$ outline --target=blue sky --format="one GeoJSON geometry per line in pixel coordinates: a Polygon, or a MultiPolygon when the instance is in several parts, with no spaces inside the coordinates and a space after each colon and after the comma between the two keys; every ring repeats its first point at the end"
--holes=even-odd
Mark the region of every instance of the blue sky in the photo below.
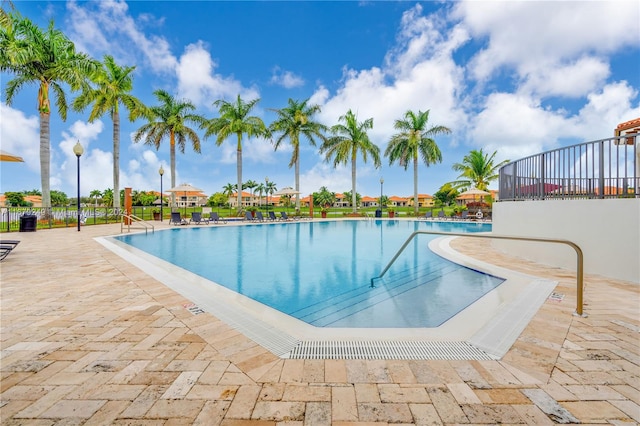
{"type": "MultiPolygon", "coordinates": [[[[98,59],[110,53],[120,65],[136,65],[133,94],[149,105],[157,104],[152,92],[163,88],[179,98],[189,98],[205,117],[216,117],[215,99],[233,100],[239,93],[245,100],[261,98],[255,113],[268,124],[275,118],[271,109],[285,107],[288,98],[307,99],[323,108],[317,119],[330,126],[351,108],[361,120],[373,118],[374,126],[369,135],[383,152],[393,131],[393,122],[409,110],[430,110],[430,123],[450,127],[452,134],[435,138],[443,154],[443,163],[419,167],[419,193],[434,194],[442,184],[458,177],[451,167],[473,148],[497,153],[497,160],[515,159],[561,146],[609,137],[617,124],[640,116],[640,4],[636,1],[538,2],[534,1],[384,2],[314,2],[116,1],[106,0],[98,2],[13,1],[19,11],[44,28],[50,19],[76,43],[76,47],[98,59]]],[[[73,196],[76,190],[76,159],[71,149],[78,139],[86,149],[81,161],[82,195],[112,187],[112,124],[108,118],[88,124],[86,114],[71,113],[65,123],[54,113],[51,119],[51,187],[73,196]]],[[[1,163],[0,192],[40,189],[38,118],[36,108],[37,86],[25,87],[7,107],[3,93],[10,75],[1,73],[0,142],[2,149],[22,156],[26,163],[1,163]]],[[[210,139],[202,141],[202,154],[195,154],[188,145],[185,154],[177,153],[176,183],[191,183],[208,194],[220,191],[225,184],[236,182],[235,142],[230,140],[219,147],[210,139]]],[[[121,135],[120,186],[141,190],[159,190],[159,165],[165,168],[164,189],[170,188],[168,140],[159,149],[131,142],[131,134],[144,123],[140,120],[129,124],[123,114],[121,135]]],[[[269,140],[243,140],[243,179],[263,182],[266,176],[280,188],[294,185],[294,170],[288,168],[291,152],[288,147],[275,152],[269,140]]],[[[351,189],[351,167],[332,168],[309,144],[301,145],[301,190],[304,196],[325,186],[336,193],[351,189]]],[[[413,172],[384,161],[379,170],[359,159],[357,167],[357,191],[363,195],[378,196],[383,176],[385,195],[410,196],[413,192],[413,172]]]]}

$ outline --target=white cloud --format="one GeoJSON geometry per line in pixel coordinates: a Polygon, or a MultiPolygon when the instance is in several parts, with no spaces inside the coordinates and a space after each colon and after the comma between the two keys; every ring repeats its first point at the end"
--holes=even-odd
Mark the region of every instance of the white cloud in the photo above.
{"type": "Polygon", "coordinates": [[[637,46],[637,33],[628,29],[637,27],[640,17],[640,8],[637,2],[548,2],[544,3],[523,1],[508,2],[457,2],[452,16],[463,21],[470,34],[477,40],[487,39],[487,47],[478,52],[470,65],[471,74],[478,80],[485,80],[493,76],[494,71],[504,66],[515,68],[522,79],[530,75],[544,74],[546,69],[566,66],[585,56],[606,55],[626,46],[637,46]]]}
{"type": "Polygon", "coordinates": [[[232,77],[225,77],[215,73],[217,65],[212,59],[203,42],[198,42],[187,46],[178,63],[176,70],[178,81],[178,91],[181,96],[190,100],[197,105],[204,105],[213,109],[212,103],[219,99],[233,99],[239,94],[244,100],[253,99],[260,97],[257,88],[246,88],[237,80],[232,77]]]}
{"type": "Polygon", "coordinates": [[[458,97],[464,82],[463,69],[457,66],[453,60],[452,55],[456,47],[460,46],[468,38],[464,32],[457,28],[449,33],[442,33],[439,29],[441,25],[438,16],[421,17],[422,9],[419,5],[404,13],[399,34],[399,45],[386,55],[384,68],[374,67],[364,70],[345,69],[343,75],[343,83],[334,96],[330,96],[326,87],[320,86],[312,96],[311,100],[322,105],[321,121],[331,125],[337,123],[338,117],[345,114],[350,108],[357,114],[359,120],[374,118],[374,127],[369,133],[373,141],[383,150],[394,131],[393,124],[395,120],[402,117],[407,110],[431,110],[430,123],[455,128],[456,123],[465,122],[465,113],[458,97]]]}
{"type": "Polygon", "coordinates": [[[602,59],[590,57],[583,57],[571,63],[562,64],[555,67],[544,68],[530,75],[518,90],[519,92],[530,93],[540,96],[561,96],[574,98],[581,97],[602,86],[610,74],[609,64],[602,59]]]}
{"type": "Polygon", "coordinates": [[[137,54],[141,54],[151,69],[157,73],[173,73],[177,65],[176,57],[171,53],[170,45],[163,36],[145,34],[143,27],[153,21],[148,13],[138,22],[131,17],[126,2],[117,0],[104,0],[99,2],[80,5],[74,1],[68,2],[68,7],[71,13],[69,34],[71,38],[77,43],[80,48],[95,56],[109,54],[117,58],[121,58],[127,63],[138,63],[137,54]]]}
{"type": "Polygon", "coordinates": [[[0,135],[0,145],[2,149],[15,155],[23,157],[26,165],[30,170],[40,172],[39,138],[39,120],[37,116],[27,117],[23,112],[8,106],[3,102],[0,102],[0,135]]]}
{"type": "Polygon", "coordinates": [[[303,86],[305,82],[303,78],[290,71],[283,70],[279,67],[275,67],[272,72],[272,76],[270,82],[273,84],[281,86],[288,89],[303,86]]]}

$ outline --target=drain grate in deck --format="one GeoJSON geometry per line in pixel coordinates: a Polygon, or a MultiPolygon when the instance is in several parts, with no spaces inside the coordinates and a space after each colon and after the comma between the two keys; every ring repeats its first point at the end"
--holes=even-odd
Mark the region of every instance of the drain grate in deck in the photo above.
{"type": "Polygon", "coordinates": [[[441,341],[431,342],[409,341],[302,341],[289,354],[290,359],[387,359],[410,360],[494,360],[494,357],[466,342],[449,342],[441,341]]]}

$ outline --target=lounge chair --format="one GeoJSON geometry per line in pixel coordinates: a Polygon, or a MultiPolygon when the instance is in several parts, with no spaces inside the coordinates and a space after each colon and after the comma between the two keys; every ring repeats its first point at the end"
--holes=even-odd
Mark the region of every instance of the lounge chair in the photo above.
{"type": "Polygon", "coordinates": [[[2,239],[1,241],[0,239],[0,245],[5,246],[12,246],[14,249],[20,242],[20,240],[6,240],[2,239]]]}
{"type": "Polygon", "coordinates": [[[212,222],[215,224],[220,224],[221,222],[226,224],[227,223],[226,219],[220,217],[217,212],[211,212],[210,215],[210,222],[212,222]]]}
{"type": "Polygon", "coordinates": [[[170,222],[169,220],[170,225],[188,225],[188,224],[187,220],[182,218],[180,213],[178,212],[172,212],[171,215],[170,222]]]}
{"type": "Polygon", "coordinates": [[[420,217],[420,219],[422,219],[426,220],[431,219],[433,218],[432,213],[432,211],[427,211],[429,212],[426,212],[424,216],[420,217]]]}
{"type": "Polygon", "coordinates": [[[291,217],[289,217],[287,213],[283,211],[279,213],[281,213],[281,220],[284,221],[292,221],[297,220],[297,218],[291,217]]]}
{"type": "Polygon", "coordinates": [[[460,220],[467,220],[468,218],[468,212],[469,211],[465,210],[461,212],[460,220]]]}
{"type": "Polygon", "coordinates": [[[265,219],[261,211],[256,211],[256,215],[255,220],[261,222],[265,221],[265,219]]]}
{"type": "Polygon", "coordinates": [[[268,219],[272,221],[277,221],[278,219],[273,211],[269,211],[268,214],[268,219]]]}
{"type": "Polygon", "coordinates": [[[201,213],[199,212],[192,212],[191,217],[191,218],[188,223],[202,224],[204,224],[203,223],[207,225],[209,224],[209,220],[205,218],[202,218],[201,213]]]}
{"type": "Polygon", "coordinates": [[[443,210],[442,210],[438,212],[438,218],[441,219],[446,219],[446,218],[445,214],[443,210]]]}
{"type": "Polygon", "coordinates": [[[0,244],[0,261],[5,259],[14,248],[18,245],[20,241],[16,240],[3,240],[0,244]]]}
{"type": "Polygon", "coordinates": [[[248,221],[255,221],[255,219],[250,211],[246,211],[245,214],[245,220],[248,221]]]}

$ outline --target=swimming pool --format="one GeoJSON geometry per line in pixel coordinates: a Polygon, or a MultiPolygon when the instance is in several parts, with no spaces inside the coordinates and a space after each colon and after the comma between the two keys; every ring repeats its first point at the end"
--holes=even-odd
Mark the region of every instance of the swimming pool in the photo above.
{"type": "Polygon", "coordinates": [[[371,287],[371,279],[379,274],[411,233],[416,230],[429,230],[445,232],[489,232],[491,224],[393,220],[345,220],[334,221],[286,223],[269,223],[248,226],[182,227],[154,233],[117,236],[118,240],[189,271],[316,327],[355,328],[408,328],[437,327],[502,283],[503,279],[452,263],[434,254],[427,246],[435,237],[422,235],[415,239],[397,260],[382,280],[371,287]]]}

